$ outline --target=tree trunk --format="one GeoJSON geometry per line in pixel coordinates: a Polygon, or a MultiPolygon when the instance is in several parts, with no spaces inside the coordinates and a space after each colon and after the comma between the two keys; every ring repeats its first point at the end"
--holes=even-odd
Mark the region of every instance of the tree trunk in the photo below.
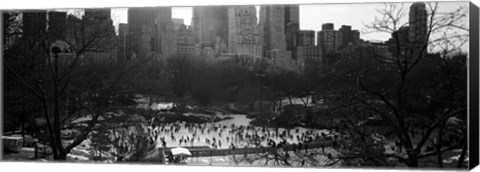
{"type": "Polygon", "coordinates": [[[67,153],[66,152],[62,152],[60,153],[54,154],[54,160],[61,161],[65,161],[67,156],[67,153]]]}
{"type": "Polygon", "coordinates": [[[38,159],[38,147],[37,142],[32,143],[34,144],[34,159],[38,159]]]}
{"type": "MultiPolygon", "coordinates": [[[[60,114],[61,108],[60,110],[59,90],[58,90],[60,85],[57,79],[58,79],[58,54],[54,54],[54,61],[55,59],[54,68],[54,73],[52,74],[53,80],[53,86],[54,90],[53,97],[54,101],[53,112],[54,117],[53,126],[53,130],[54,130],[53,134],[55,139],[54,140],[56,145],[57,146],[52,148],[59,150],[57,151],[58,155],[56,157],[60,160],[65,160],[67,152],[65,151],[62,143],[61,128],[60,114]]],[[[53,158],[57,160],[55,157],[53,158]]]]}
{"type": "Polygon", "coordinates": [[[282,111],[282,99],[280,99],[278,109],[279,113],[283,112],[282,111]]]}
{"type": "Polygon", "coordinates": [[[22,143],[24,147],[26,146],[25,141],[25,123],[23,120],[21,123],[21,129],[22,143]]]}
{"type": "Polygon", "coordinates": [[[418,167],[418,159],[415,157],[410,157],[410,154],[408,159],[405,160],[407,161],[406,164],[408,167],[418,167]]]}
{"type": "Polygon", "coordinates": [[[439,167],[442,168],[444,167],[442,155],[443,155],[442,150],[441,151],[443,144],[443,136],[442,138],[444,127],[445,129],[445,122],[447,121],[443,121],[441,126],[438,132],[438,142],[435,146],[438,153],[437,154],[437,159],[439,167]]]}
{"type": "Polygon", "coordinates": [[[438,153],[437,154],[437,161],[440,168],[443,168],[443,162],[441,148],[440,146],[435,146],[437,147],[436,149],[438,153]]]}
{"type": "Polygon", "coordinates": [[[22,143],[23,145],[21,146],[26,146],[25,141],[25,126],[26,110],[26,96],[23,96],[22,112],[21,121],[21,129],[22,143]]]}
{"type": "Polygon", "coordinates": [[[67,152],[64,149],[62,142],[61,130],[60,115],[60,110],[58,106],[58,98],[56,98],[54,110],[55,110],[54,115],[54,131],[55,143],[56,147],[52,148],[57,150],[58,156],[56,157],[60,158],[57,160],[65,160],[67,152]]]}

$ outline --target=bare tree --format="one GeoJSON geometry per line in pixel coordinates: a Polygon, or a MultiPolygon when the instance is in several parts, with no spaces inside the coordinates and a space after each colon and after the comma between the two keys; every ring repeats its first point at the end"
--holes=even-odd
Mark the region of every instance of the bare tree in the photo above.
{"type": "MultiPolygon", "coordinates": [[[[113,37],[112,30],[113,26],[109,26],[109,22],[87,19],[82,19],[69,15],[64,23],[55,23],[45,20],[34,21],[36,26],[46,26],[37,28],[24,28],[30,30],[29,35],[24,31],[24,37],[17,47],[6,55],[5,66],[8,72],[15,76],[16,80],[32,94],[37,98],[42,108],[43,118],[47,121],[48,142],[53,151],[54,160],[65,160],[68,153],[75,147],[84,141],[95,127],[100,117],[109,110],[107,106],[111,105],[111,99],[115,90],[119,89],[118,84],[127,73],[131,65],[116,66],[101,64],[84,65],[84,59],[90,56],[89,52],[97,52],[101,50],[107,52],[113,37]],[[63,139],[62,130],[72,127],[79,132],[73,140],[69,141],[63,139]],[[83,125],[75,125],[71,122],[80,117],[86,117],[90,120],[83,121],[83,125]],[[63,32],[57,32],[57,29],[62,25],[68,29],[63,32]],[[57,45],[59,41],[66,45],[62,47],[57,45]]],[[[42,18],[50,11],[36,14],[42,18]]],[[[25,11],[24,16],[29,14],[25,11]]],[[[116,58],[110,56],[107,58],[116,58]]]]}
{"type": "MultiPolygon", "coordinates": [[[[437,3],[426,3],[427,14],[425,19],[426,27],[426,35],[423,40],[413,39],[409,36],[402,35],[402,29],[409,23],[402,23],[407,11],[402,4],[386,4],[384,9],[376,10],[382,18],[376,18],[368,27],[371,31],[392,33],[395,49],[392,57],[388,57],[375,53],[370,53],[371,57],[383,63],[388,69],[389,76],[369,75],[363,68],[361,73],[357,75],[357,82],[361,91],[365,92],[367,96],[365,101],[361,102],[372,114],[377,115],[390,126],[401,148],[397,152],[388,155],[411,167],[419,167],[420,159],[435,155],[441,156],[442,152],[458,148],[460,144],[452,144],[439,148],[433,153],[424,151],[427,142],[435,131],[439,131],[438,136],[441,140],[444,123],[453,117],[458,117],[466,112],[466,98],[464,94],[465,88],[456,81],[449,82],[452,86],[450,98],[437,88],[425,88],[426,85],[433,86],[446,81],[436,80],[429,82],[418,82],[426,75],[422,75],[422,68],[426,68],[426,62],[432,57],[427,52],[429,45],[433,49],[440,46],[440,42],[451,45],[453,39],[457,39],[462,45],[468,37],[468,33],[461,33],[467,30],[463,24],[466,14],[466,8],[462,7],[451,12],[441,12],[437,3]],[[392,85],[386,86],[378,85],[382,79],[378,80],[377,77],[389,77],[392,85]],[[439,100],[447,97],[449,101],[439,100]],[[433,98],[441,102],[432,102],[433,98]],[[420,135],[420,139],[416,139],[416,135],[420,135]]],[[[451,47],[443,46],[443,53],[452,53],[451,47]]],[[[446,59],[445,55],[440,59],[446,59]]]]}

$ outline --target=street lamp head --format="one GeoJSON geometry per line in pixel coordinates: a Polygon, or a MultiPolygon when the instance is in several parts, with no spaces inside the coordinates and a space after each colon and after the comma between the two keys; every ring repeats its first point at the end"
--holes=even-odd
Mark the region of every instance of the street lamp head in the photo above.
{"type": "Polygon", "coordinates": [[[53,47],[51,50],[52,53],[57,54],[61,52],[61,49],[58,47],[53,47]]]}

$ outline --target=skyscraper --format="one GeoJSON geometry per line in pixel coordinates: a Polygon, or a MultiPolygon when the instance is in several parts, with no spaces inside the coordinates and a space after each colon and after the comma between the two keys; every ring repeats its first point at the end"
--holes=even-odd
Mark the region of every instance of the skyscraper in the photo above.
{"type": "Polygon", "coordinates": [[[87,18],[94,18],[98,20],[107,20],[111,19],[111,10],[109,8],[106,8],[102,9],[85,9],[84,17],[87,18]]]}
{"type": "Polygon", "coordinates": [[[354,45],[358,45],[360,42],[360,34],[359,30],[352,30],[351,33],[351,41],[353,44],[354,45]]]}
{"type": "Polygon", "coordinates": [[[171,9],[169,17],[169,11],[170,7],[136,7],[134,8],[128,8],[128,31],[127,52],[127,56],[130,57],[134,54],[138,57],[144,58],[148,54],[155,50],[155,43],[156,35],[155,31],[157,30],[155,24],[156,21],[161,20],[168,18],[171,20],[171,9]]]}
{"type": "Polygon", "coordinates": [[[192,27],[188,27],[185,25],[180,25],[180,26],[175,36],[176,36],[176,49],[178,55],[188,55],[186,56],[196,55],[197,53],[197,51],[195,43],[194,31],[193,31],[192,27]]]}
{"type": "Polygon", "coordinates": [[[92,45],[92,51],[85,52],[85,63],[108,63],[115,62],[118,60],[116,56],[118,52],[117,40],[116,39],[115,30],[111,16],[111,9],[107,8],[101,9],[85,9],[85,14],[82,19],[85,27],[87,25],[87,32],[92,38],[97,37],[96,41],[92,45]]]}
{"type": "Polygon", "coordinates": [[[153,51],[161,56],[166,57],[176,54],[176,36],[175,25],[172,19],[172,14],[171,7],[158,7],[157,9],[158,15],[155,20],[154,34],[153,43],[153,51]]]}
{"type": "Polygon", "coordinates": [[[170,22],[160,23],[156,25],[155,37],[154,42],[154,51],[162,56],[167,57],[175,54],[176,52],[176,30],[174,30],[174,24],[171,20],[170,22]]]}
{"type": "Polygon", "coordinates": [[[322,50],[320,46],[308,45],[304,46],[298,46],[297,49],[297,57],[296,61],[303,64],[301,69],[300,67],[300,71],[306,73],[314,73],[319,71],[323,63],[323,59],[322,50]]]}
{"type": "Polygon", "coordinates": [[[299,71],[302,72],[306,73],[313,72],[318,72],[318,70],[321,66],[323,64],[322,57],[322,50],[320,46],[315,46],[315,31],[311,30],[301,30],[296,33],[295,39],[296,37],[295,44],[296,48],[295,52],[294,57],[296,61],[299,65],[299,71]]]}
{"type": "Polygon", "coordinates": [[[286,5],[285,8],[285,35],[287,50],[290,51],[294,51],[295,49],[295,40],[296,32],[299,31],[299,5],[286,5]]]}
{"type": "Polygon", "coordinates": [[[401,54],[405,55],[414,56],[421,55],[420,51],[424,50],[422,54],[427,53],[426,48],[422,49],[427,45],[424,43],[428,42],[427,37],[427,13],[425,3],[420,2],[416,2],[410,6],[409,17],[409,26],[404,26],[400,28],[396,31],[392,33],[392,38],[388,42],[389,46],[389,50],[393,57],[397,57],[401,54]]]}
{"type": "Polygon", "coordinates": [[[409,40],[417,46],[423,46],[417,44],[422,44],[425,42],[427,31],[427,11],[425,5],[425,3],[421,2],[415,2],[417,3],[413,3],[410,7],[409,16],[409,40]]]}
{"type": "MultiPolygon", "coordinates": [[[[33,45],[41,41],[44,41],[44,37],[47,32],[47,11],[41,10],[36,10],[34,11],[30,11],[22,13],[23,17],[22,20],[23,28],[22,26],[23,31],[22,40],[26,42],[27,44],[25,45],[33,45]]],[[[39,58],[35,58],[41,62],[38,64],[44,64],[44,65],[48,64],[46,58],[47,60],[47,54],[41,52],[38,54],[39,58]]]]}
{"type": "Polygon", "coordinates": [[[192,20],[194,29],[195,37],[195,41],[200,44],[200,48],[209,47],[214,48],[218,38],[223,41],[227,42],[228,34],[228,23],[227,6],[197,6],[193,8],[193,16],[192,20]]]}
{"type": "Polygon", "coordinates": [[[121,23],[119,24],[118,35],[118,48],[119,62],[125,62],[126,54],[127,54],[126,50],[127,42],[128,26],[129,25],[125,23],[121,23]]]}
{"type": "Polygon", "coordinates": [[[322,52],[325,54],[331,54],[336,53],[338,48],[341,44],[342,42],[342,36],[341,32],[334,30],[334,24],[332,23],[324,23],[326,24],[322,24],[322,30],[318,32],[317,40],[317,44],[322,48],[322,52]]]}
{"type": "Polygon", "coordinates": [[[257,23],[256,10],[255,6],[233,6],[228,8],[228,23],[229,21],[228,30],[228,52],[240,55],[245,55],[258,58],[262,57],[262,49],[259,30],[257,23]]]}
{"type": "Polygon", "coordinates": [[[90,34],[95,37],[102,37],[97,40],[95,47],[98,51],[104,51],[108,49],[112,49],[114,40],[113,39],[115,35],[115,28],[113,25],[113,21],[111,18],[111,9],[107,8],[102,9],[85,9],[85,14],[83,17],[84,24],[87,25],[90,34]]]}
{"type": "Polygon", "coordinates": [[[49,11],[48,14],[48,38],[50,42],[54,42],[57,40],[65,40],[66,29],[66,25],[67,13],[65,12],[49,11]]]}
{"type": "Polygon", "coordinates": [[[280,5],[262,5],[260,8],[260,24],[263,30],[263,50],[267,58],[272,50],[286,51],[285,25],[285,10],[284,6],[280,5]]]}
{"type": "Polygon", "coordinates": [[[145,8],[128,8],[128,25],[127,46],[127,60],[133,56],[145,56],[147,51],[151,51],[151,49],[143,46],[142,42],[148,42],[148,40],[142,40],[143,35],[148,34],[144,32],[149,28],[153,28],[155,19],[154,17],[155,11],[154,13],[155,7],[149,7],[145,8]]]}
{"type": "Polygon", "coordinates": [[[334,30],[334,24],[332,23],[326,23],[322,24],[322,30],[334,30]]]}
{"type": "Polygon", "coordinates": [[[402,26],[396,31],[392,33],[391,39],[388,40],[387,43],[389,46],[389,51],[393,56],[394,57],[398,57],[399,54],[405,54],[408,46],[409,47],[410,47],[408,39],[409,39],[409,35],[410,31],[409,26],[402,26]],[[398,40],[397,42],[397,38],[398,36],[398,40]]]}
{"type": "Polygon", "coordinates": [[[342,25],[340,29],[339,28],[339,32],[341,32],[342,36],[342,41],[341,45],[343,46],[347,45],[352,42],[352,33],[351,26],[347,25],[342,25]]]}
{"type": "Polygon", "coordinates": [[[301,30],[296,33],[295,47],[296,46],[314,46],[315,44],[315,31],[311,30],[301,30]]]}
{"type": "Polygon", "coordinates": [[[184,25],[184,19],[180,18],[172,18],[172,20],[174,24],[174,30],[178,30],[179,29],[181,25],[184,25]]]}
{"type": "Polygon", "coordinates": [[[47,20],[47,12],[42,10],[38,10],[36,11],[32,11],[24,12],[23,15],[23,20],[22,18],[23,26],[24,38],[29,39],[36,37],[38,38],[42,37],[45,32],[46,34],[47,20]]]}
{"type": "MultiPolygon", "coordinates": [[[[285,8],[285,23],[286,27],[290,24],[294,24],[298,25],[299,23],[299,5],[287,5],[283,8],[285,8]]],[[[298,27],[300,26],[296,26],[298,27]]]]}

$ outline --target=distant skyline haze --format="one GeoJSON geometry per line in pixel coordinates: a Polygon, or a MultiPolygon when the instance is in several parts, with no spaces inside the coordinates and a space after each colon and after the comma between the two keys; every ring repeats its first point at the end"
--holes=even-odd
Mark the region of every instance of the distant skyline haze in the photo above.
{"type": "MultiPolygon", "coordinates": [[[[321,25],[325,23],[333,23],[336,30],[343,25],[348,25],[352,26],[352,30],[359,30],[361,39],[373,41],[385,41],[389,39],[391,35],[387,33],[377,32],[369,32],[364,26],[373,22],[376,17],[380,17],[376,9],[382,9],[385,3],[379,2],[374,3],[363,3],[341,4],[324,4],[320,3],[310,4],[300,4],[299,8],[300,10],[300,30],[313,30],[317,32],[321,30],[321,25]]],[[[184,19],[184,25],[191,25],[193,7],[172,7],[172,18],[179,18],[184,19]]],[[[112,8],[112,20],[114,20],[114,25],[118,28],[118,23],[127,23],[127,15],[128,17],[127,8],[112,8]]],[[[468,6],[468,1],[454,1],[450,2],[439,2],[439,11],[443,12],[452,11],[462,6],[468,6]]],[[[402,5],[407,11],[412,2],[397,3],[402,5]]],[[[402,22],[408,22],[408,13],[407,13],[402,22]]],[[[257,10],[257,17],[259,17],[259,5],[255,5],[257,10]]],[[[468,19],[465,23],[468,29],[468,19]]],[[[397,2],[385,2],[388,3],[395,3],[397,2]]]]}

